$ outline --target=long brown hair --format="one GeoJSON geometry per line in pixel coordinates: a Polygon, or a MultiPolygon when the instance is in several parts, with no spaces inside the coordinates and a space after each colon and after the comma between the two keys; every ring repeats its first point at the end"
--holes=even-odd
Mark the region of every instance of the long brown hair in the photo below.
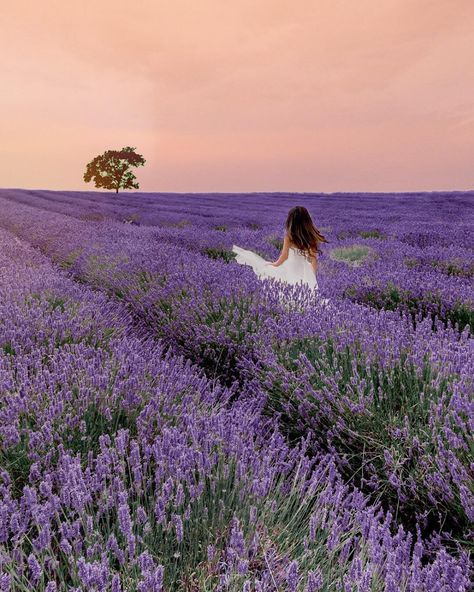
{"type": "Polygon", "coordinates": [[[326,239],[315,226],[307,209],[302,206],[295,206],[289,211],[285,225],[288,237],[291,243],[301,252],[307,256],[312,256],[316,253],[320,253],[319,245],[323,242],[328,242],[326,239]]]}

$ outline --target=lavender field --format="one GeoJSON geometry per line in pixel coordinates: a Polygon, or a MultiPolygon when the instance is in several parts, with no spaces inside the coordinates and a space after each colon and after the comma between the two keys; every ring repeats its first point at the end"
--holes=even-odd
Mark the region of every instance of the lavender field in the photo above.
{"type": "Polygon", "coordinates": [[[474,193],[364,194],[176,194],[34,191],[1,189],[0,206],[0,591],[223,592],[460,592],[472,590],[472,554],[474,543],[474,193]],[[251,269],[233,262],[232,244],[251,249],[270,260],[278,257],[288,208],[304,204],[327,239],[319,265],[320,298],[306,288],[258,280],[251,269]]]}

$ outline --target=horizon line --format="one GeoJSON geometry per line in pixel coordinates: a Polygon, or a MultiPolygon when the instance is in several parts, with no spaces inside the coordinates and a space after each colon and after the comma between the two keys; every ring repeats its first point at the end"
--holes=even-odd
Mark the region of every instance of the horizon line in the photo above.
{"type": "Polygon", "coordinates": [[[441,193],[474,193],[474,187],[471,189],[433,189],[391,190],[371,191],[361,190],[339,191],[308,191],[286,190],[264,190],[242,191],[169,191],[147,190],[142,191],[138,190],[132,191],[126,189],[121,191],[117,194],[114,189],[85,189],[81,190],[77,189],[58,189],[11,187],[0,187],[0,191],[5,190],[34,191],[41,191],[79,193],[110,193],[111,195],[130,194],[146,194],[189,195],[240,195],[263,194],[285,194],[308,195],[354,195],[358,194],[371,195],[390,195],[430,193],[430,194],[441,193]]]}

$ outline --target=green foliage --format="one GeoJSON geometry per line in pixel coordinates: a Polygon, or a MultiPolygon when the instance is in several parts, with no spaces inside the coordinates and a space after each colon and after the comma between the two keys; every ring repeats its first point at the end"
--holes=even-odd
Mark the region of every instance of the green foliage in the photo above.
{"type": "Polygon", "coordinates": [[[203,250],[203,254],[212,259],[216,260],[220,259],[226,263],[228,263],[233,260],[237,255],[230,250],[222,247],[208,247],[203,250]]]}
{"type": "Polygon", "coordinates": [[[139,225],[140,223],[140,215],[137,213],[136,213],[128,215],[124,220],[124,223],[129,224],[135,225],[139,225]]]}
{"type": "Polygon", "coordinates": [[[446,275],[459,277],[470,278],[474,277],[474,263],[468,263],[461,261],[432,261],[432,266],[446,275]]]}
{"type": "Polygon", "coordinates": [[[412,257],[408,258],[408,257],[404,259],[405,266],[406,265],[409,269],[415,268],[420,264],[419,260],[415,257],[412,257]]]}
{"type": "Polygon", "coordinates": [[[0,466],[3,470],[7,471],[12,482],[11,489],[14,497],[20,497],[23,493],[23,488],[28,485],[30,469],[33,463],[29,455],[28,438],[25,434],[36,425],[36,422],[31,418],[23,414],[20,418],[20,439],[15,445],[7,447],[0,440],[0,466]]]}
{"type": "Polygon", "coordinates": [[[385,239],[387,235],[385,235],[378,230],[370,230],[366,231],[361,231],[358,233],[360,237],[364,238],[368,238],[385,239]]]}
{"type": "Polygon", "coordinates": [[[137,272],[135,277],[138,288],[140,292],[144,293],[148,293],[154,285],[162,286],[166,285],[167,279],[166,275],[160,274],[152,273],[145,269],[144,269],[137,272]]]}
{"type": "Polygon", "coordinates": [[[4,354],[12,356],[16,356],[16,352],[11,342],[6,342],[2,347],[4,354]]]}
{"type": "Polygon", "coordinates": [[[178,222],[167,222],[163,224],[166,226],[178,228],[184,228],[191,225],[191,223],[189,220],[183,219],[178,222]]]}
{"type": "Polygon", "coordinates": [[[142,155],[136,153],[134,147],[125,146],[120,150],[107,150],[101,155],[96,156],[92,161],[87,164],[83,178],[85,182],[89,182],[93,180],[97,188],[115,189],[116,193],[121,189],[140,188],[135,176],[130,167],[143,166],[146,162],[142,155]]]}
{"type": "Polygon", "coordinates": [[[434,260],[426,262],[421,261],[415,257],[411,257],[409,258],[405,258],[404,262],[407,267],[412,268],[427,266],[432,268],[437,271],[447,275],[463,278],[472,278],[474,275],[474,263],[470,263],[459,259],[443,261],[441,260],[434,260]]]}
{"type": "Polygon", "coordinates": [[[105,216],[99,212],[92,212],[88,213],[79,215],[79,219],[83,220],[88,221],[96,222],[105,220],[105,216]]]}
{"type": "Polygon", "coordinates": [[[58,295],[52,295],[45,298],[52,310],[54,310],[58,309],[62,312],[65,312],[65,309],[67,301],[65,298],[57,296],[58,295]]]}
{"type": "Polygon", "coordinates": [[[350,247],[342,247],[331,250],[330,256],[335,260],[344,262],[350,265],[357,266],[364,262],[373,252],[368,246],[362,245],[354,245],[350,247]]]}
{"type": "Polygon", "coordinates": [[[73,250],[63,257],[59,262],[59,267],[66,270],[70,269],[75,263],[78,259],[84,250],[83,248],[78,248],[73,250]]]}
{"type": "Polygon", "coordinates": [[[344,240],[352,237],[353,235],[353,233],[349,231],[342,231],[337,234],[337,239],[340,240],[344,240]]]}

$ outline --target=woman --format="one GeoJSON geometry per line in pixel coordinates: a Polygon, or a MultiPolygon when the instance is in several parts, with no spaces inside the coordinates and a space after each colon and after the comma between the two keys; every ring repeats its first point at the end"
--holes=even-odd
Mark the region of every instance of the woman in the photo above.
{"type": "Polygon", "coordinates": [[[296,206],[289,211],[285,225],[286,231],[281,252],[278,260],[272,263],[268,262],[253,252],[234,245],[232,250],[236,255],[236,261],[241,264],[250,265],[258,276],[264,278],[273,278],[291,284],[303,283],[314,289],[318,289],[316,277],[318,262],[319,245],[323,242],[327,242],[325,238],[314,225],[308,210],[302,206],[296,206]]]}

